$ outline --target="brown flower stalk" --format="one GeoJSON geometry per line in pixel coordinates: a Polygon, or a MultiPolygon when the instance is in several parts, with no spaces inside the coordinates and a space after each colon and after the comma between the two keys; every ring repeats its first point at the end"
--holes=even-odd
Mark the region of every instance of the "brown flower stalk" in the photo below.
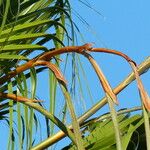
{"type": "Polygon", "coordinates": [[[134,63],[130,62],[131,67],[132,66],[136,79],[139,91],[142,101],[145,107],[149,112],[150,110],[150,99],[146,91],[145,90],[139,75],[137,66],[134,65],[134,63]]]}
{"type": "Polygon", "coordinates": [[[127,62],[133,62],[136,66],[136,63],[129,57],[125,54],[116,50],[109,49],[105,48],[91,48],[93,49],[89,49],[89,51],[94,52],[101,52],[113,54],[120,56],[127,60],[127,62]]]}
{"type": "Polygon", "coordinates": [[[81,46],[70,46],[57,49],[47,52],[46,52],[39,56],[18,67],[14,70],[10,72],[6,75],[0,78],[0,85],[4,84],[5,82],[14,77],[20,73],[35,66],[40,65],[45,65],[51,69],[54,73],[56,77],[57,78],[65,83],[66,83],[65,79],[64,78],[60,72],[59,72],[57,67],[51,64],[51,66],[48,62],[51,58],[55,57],[55,56],[63,53],[74,52],[78,53],[83,54],[84,50],[88,52],[102,52],[109,53],[113,54],[118,55],[126,59],[130,64],[135,74],[140,92],[143,98],[143,102],[146,108],[150,111],[150,104],[148,94],[147,96],[146,92],[142,92],[143,88],[143,84],[141,87],[142,82],[140,81],[139,83],[139,77],[136,66],[136,63],[126,55],[118,51],[104,48],[91,48],[92,44],[88,43],[81,46]]]}
{"type": "Polygon", "coordinates": [[[59,81],[65,84],[67,84],[67,81],[66,80],[59,69],[56,65],[50,62],[46,61],[39,60],[35,62],[34,65],[35,66],[41,66],[39,65],[44,66],[46,66],[53,72],[55,76],[58,80],[59,81]]]}
{"type": "Polygon", "coordinates": [[[82,46],[70,46],[58,49],[53,50],[48,52],[43,53],[42,55],[38,56],[37,57],[32,59],[33,60],[30,60],[26,63],[18,67],[14,70],[10,72],[6,75],[0,78],[0,85],[4,84],[5,82],[14,77],[20,73],[33,67],[34,67],[35,64],[36,66],[36,62],[39,61],[48,61],[55,56],[63,53],[74,52],[80,53],[85,50],[87,50],[91,48],[91,44],[86,44],[82,46]]]}
{"type": "Polygon", "coordinates": [[[137,66],[136,64],[131,58],[124,54],[118,51],[104,48],[91,48],[93,49],[89,49],[89,51],[96,52],[102,52],[109,53],[121,56],[122,57],[127,60],[127,61],[130,65],[133,71],[134,72],[138,87],[142,101],[145,107],[149,112],[150,110],[150,99],[146,91],[145,90],[142,82],[139,75],[137,66]]]}
{"type": "Polygon", "coordinates": [[[0,91],[0,98],[4,98],[13,100],[19,102],[43,102],[40,100],[30,99],[25,97],[19,96],[15,94],[1,93],[0,91]]]}
{"type": "Polygon", "coordinates": [[[95,71],[96,72],[98,77],[105,92],[106,93],[111,97],[112,101],[116,104],[118,104],[118,102],[117,98],[112,89],[110,85],[105,76],[101,70],[98,64],[97,63],[90,54],[86,53],[83,53],[83,54],[89,61],[93,67],[95,71]]]}

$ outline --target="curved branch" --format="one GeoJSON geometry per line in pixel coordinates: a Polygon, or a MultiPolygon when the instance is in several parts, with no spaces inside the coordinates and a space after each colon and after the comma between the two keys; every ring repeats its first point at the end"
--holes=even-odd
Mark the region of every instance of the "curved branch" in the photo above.
{"type": "Polygon", "coordinates": [[[51,51],[43,53],[43,54],[36,57],[24,64],[18,67],[14,70],[10,72],[4,76],[0,78],[0,85],[4,84],[6,82],[10,79],[14,77],[20,73],[33,67],[34,67],[34,63],[37,63],[35,62],[40,60],[44,61],[48,61],[55,56],[63,53],[74,52],[80,53],[84,50],[87,50],[91,48],[91,44],[87,43],[89,44],[85,44],[82,46],[70,46],[57,49],[55,49],[51,51]]]}
{"type": "Polygon", "coordinates": [[[96,61],[95,61],[91,55],[85,52],[83,54],[89,61],[93,67],[95,71],[96,72],[98,77],[105,92],[106,93],[109,95],[115,104],[118,104],[118,102],[117,98],[112,89],[110,85],[109,84],[109,83],[104,75],[96,61]]]}
{"type": "Polygon", "coordinates": [[[0,79],[0,85],[4,84],[6,82],[20,73],[33,67],[33,65],[35,61],[34,59],[32,60],[31,60],[24,64],[16,68],[15,70],[11,71],[4,76],[3,75],[0,79]]]}
{"type": "Polygon", "coordinates": [[[137,83],[137,84],[141,98],[142,102],[147,110],[150,111],[150,99],[147,93],[144,88],[143,84],[140,78],[139,74],[137,70],[138,69],[136,64],[131,58],[124,54],[118,51],[104,48],[91,48],[93,49],[89,49],[89,51],[96,52],[102,52],[109,53],[121,56],[122,57],[127,60],[127,61],[130,65],[135,75],[135,76],[137,83]]]}
{"type": "Polygon", "coordinates": [[[125,54],[119,51],[105,48],[91,48],[93,49],[89,49],[89,51],[94,52],[101,52],[113,54],[123,57],[126,61],[127,59],[127,62],[133,62],[136,66],[136,63],[129,57],[125,54]]]}
{"type": "Polygon", "coordinates": [[[56,65],[50,62],[41,60],[39,60],[35,62],[34,65],[35,66],[40,66],[38,65],[46,66],[53,72],[55,76],[58,80],[59,81],[63,83],[65,86],[67,83],[67,81],[66,80],[59,69],[56,65]]]}

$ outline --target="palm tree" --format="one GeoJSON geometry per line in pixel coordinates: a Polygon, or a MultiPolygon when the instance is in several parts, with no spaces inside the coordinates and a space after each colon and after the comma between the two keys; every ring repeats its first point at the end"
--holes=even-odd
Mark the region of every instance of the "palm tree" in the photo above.
{"type": "MultiPolygon", "coordinates": [[[[1,48],[0,61],[0,115],[1,123],[6,122],[5,130],[8,130],[8,137],[6,145],[2,144],[9,149],[44,149],[52,146],[66,136],[72,141],[66,148],[63,144],[64,149],[116,149],[136,147],[139,142],[139,148],[145,148],[150,134],[148,114],[150,106],[147,100],[149,98],[138,75],[146,72],[150,66],[150,58],[146,59],[138,68],[130,58],[120,52],[112,50],[100,48],[92,48],[92,44],[88,43],[81,46],[74,46],[75,40],[75,29],[79,31],[71,16],[71,6],[69,0],[36,0],[32,1],[22,0],[2,0],[0,3],[0,21],[1,25],[0,32],[0,44],[1,48]],[[101,100],[78,118],[75,112],[80,110],[73,105],[72,99],[75,99],[76,82],[75,74],[80,84],[80,77],[79,72],[81,69],[84,75],[84,70],[82,66],[80,55],[82,55],[88,59],[100,80],[104,90],[106,97],[101,100]],[[111,53],[124,57],[129,63],[134,71],[117,87],[113,91],[107,80],[94,58],[86,51],[93,53],[91,51],[111,53]],[[117,101],[116,95],[135,79],[137,79],[138,86],[142,101],[142,107],[138,107],[131,109],[127,109],[116,112],[114,105],[117,101]],[[39,86],[38,87],[39,79],[41,74],[47,76],[48,84],[44,86],[43,95],[49,93],[49,101],[38,98],[39,86]],[[89,120],[88,119],[103,106],[108,102],[111,112],[103,116],[98,116],[89,120]],[[143,109],[143,115],[128,116],[129,112],[143,109]],[[72,72],[68,79],[71,83],[67,83],[64,74],[72,72]],[[66,67],[68,63],[72,64],[71,68],[66,67]],[[61,59],[63,59],[64,66],[62,67],[61,59]],[[146,134],[143,129],[145,124],[146,134]],[[144,141],[143,136],[147,138],[144,141]],[[71,125],[68,125],[70,121],[71,125]],[[57,134],[58,129],[60,130],[57,134]],[[137,134],[139,138],[135,135],[137,134]]],[[[146,148],[149,149],[148,143],[146,148]]]]}

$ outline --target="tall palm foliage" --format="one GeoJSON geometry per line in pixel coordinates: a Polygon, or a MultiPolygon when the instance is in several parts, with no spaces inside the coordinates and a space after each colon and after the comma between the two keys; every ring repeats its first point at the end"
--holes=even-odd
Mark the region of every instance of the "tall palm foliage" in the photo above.
{"type": "MultiPolygon", "coordinates": [[[[0,75],[2,79],[6,75],[12,70],[16,68],[20,65],[27,62],[29,58],[35,57],[41,53],[48,51],[49,48],[58,47],[64,46],[63,39],[65,34],[67,42],[72,35],[69,36],[65,27],[66,20],[70,27],[72,24],[69,12],[70,8],[68,1],[59,1],[51,0],[45,1],[41,0],[27,1],[17,0],[13,1],[9,0],[5,1],[5,0],[0,2],[0,22],[1,26],[0,31],[0,70],[0,75]],[[48,41],[48,47],[44,46],[48,41]],[[39,53],[34,53],[36,50],[39,53]]],[[[34,126],[37,126],[37,118],[34,112],[34,110],[17,102],[7,99],[1,96],[1,119],[6,120],[9,125],[9,139],[8,148],[13,150],[15,146],[16,136],[15,138],[14,119],[18,129],[17,133],[19,138],[19,149],[31,147],[34,141],[33,136],[34,126]],[[18,112],[17,113],[17,118],[14,118],[14,113],[18,112]],[[23,147],[23,144],[27,146],[23,147]],[[9,115],[6,117],[7,113],[9,115]]],[[[11,79],[6,79],[5,83],[1,78],[0,92],[14,93],[15,94],[32,99],[36,99],[37,74],[46,68],[45,67],[41,67],[37,69],[31,68],[25,72],[22,72],[11,79]],[[31,86],[29,86],[26,79],[30,78],[31,86]]],[[[53,113],[54,111],[55,103],[56,81],[51,73],[50,75],[50,82],[53,84],[50,84],[51,96],[51,105],[50,112],[53,113]]]]}
{"type": "MultiPolygon", "coordinates": [[[[71,139],[72,143],[63,149],[113,149],[130,148],[133,144],[136,148],[138,143],[142,143],[145,148],[145,140],[143,143],[140,135],[137,140],[135,134],[141,133],[147,138],[147,142],[150,138],[149,120],[148,111],[150,110],[149,97],[145,90],[139,77],[139,75],[145,72],[150,66],[150,59],[145,60],[139,67],[127,56],[117,51],[101,48],[92,48],[90,43],[80,46],[75,46],[63,47],[74,43],[74,28],[75,26],[71,18],[71,10],[69,0],[14,0],[0,0],[0,25],[1,23],[0,33],[0,115],[1,122],[6,121],[9,127],[7,149],[43,149],[52,145],[62,139],[66,135],[71,139]],[[60,70],[60,54],[74,52],[84,55],[88,59],[100,80],[107,98],[102,99],[89,110],[82,115],[78,120],[74,108],[68,88],[67,82],[60,70]],[[90,52],[101,52],[112,53],[121,56],[127,60],[133,69],[133,73],[129,76],[117,87],[113,91],[107,80],[97,63],[89,53],[90,52]],[[118,103],[116,95],[135,79],[137,79],[137,81],[142,102],[142,107],[116,112],[114,108],[114,103],[118,103]],[[38,93],[36,92],[38,75],[37,74],[48,68],[49,70],[49,85],[50,101],[46,103],[50,106],[45,108],[44,109],[43,102],[37,98],[38,93]],[[104,121],[103,116],[84,122],[86,120],[108,102],[110,109],[110,114],[104,116],[105,120],[104,121]],[[56,100],[58,84],[65,100],[62,117],[58,117],[57,113],[60,111],[56,109],[58,104],[56,100]],[[119,115],[117,114],[127,113],[137,110],[143,109],[143,116],[139,115],[131,117],[127,115],[119,115]],[[40,124],[42,129],[50,137],[41,143],[40,138],[41,137],[36,135],[37,132],[39,136],[40,124]],[[44,116],[46,125],[43,128],[42,119],[38,115],[35,110],[39,112],[44,116]],[[143,130],[139,130],[145,125],[146,135],[143,130]],[[61,131],[56,134],[56,125],[61,131]],[[66,119],[66,115],[68,117],[67,111],[69,111],[70,119],[66,119]],[[65,124],[71,121],[72,126],[68,126],[65,124]],[[82,127],[81,134],[79,124],[82,127]],[[109,129],[109,134],[105,135],[109,129]],[[40,140],[40,144],[36,145],[40,140]],[[109,127],[114,126],[114,129],[109,127]],[[135,142],[130,142],[130,139],[135,142]]],[[[78,72],[75,61],[75,56],[74,53],[71,55],[73,67],[71,91],[73,91],[76,82],[74,80],[74,74],[78,72]]],[[[68,56],[67,54],[63,60],[68,60],[68,56]]],[[[146,148],[149,148],[148,143],[146,148]]]]}

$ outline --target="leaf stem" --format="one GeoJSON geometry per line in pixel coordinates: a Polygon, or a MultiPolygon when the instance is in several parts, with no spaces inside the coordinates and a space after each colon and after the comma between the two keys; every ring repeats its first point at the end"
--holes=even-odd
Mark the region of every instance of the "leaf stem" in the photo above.
{"type": "MultiPolygon", "coordinates": [[[[69,138],[70,136],[70,138],[73,142],[74,144],[75,142],[76,141],[74,136],[71,130],[63,124],[60,120],[45,109],[39,105],[35,103],[29,102],[23,102],[23,104],[24,104],[32,108],[33,108],[42,114],[49,119],[62,130],[64,134],[66,134],[69,138]]],[[[36,148],[31,149],[34,150],[36,150],[36,148]]]]}
{"type": "Polygon", "coordinates": [[[110,110],[112,120],[114,127],[113,125],[115,132],[116,144],[117,150],[122,150],[121,142],[121,138],[120,134],[119,125],[117,119],[117,114],[114,107],[114,104],[110,96],[106,93],[106,98],[107,98],[110,110]]]}

